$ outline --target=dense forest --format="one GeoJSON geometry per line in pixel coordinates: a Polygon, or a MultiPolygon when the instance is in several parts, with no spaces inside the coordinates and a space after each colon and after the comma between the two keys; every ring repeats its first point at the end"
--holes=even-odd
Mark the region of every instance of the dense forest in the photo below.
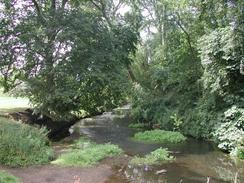
{"type": "Polygon", "coordinates": [[[1,49],[0,58],[0,83],[4,90],[18,96],[26,97],[30,100],[35,112],[51,117],[54,121],[62,119],[69,120],[74,116],[84,117],[94,115],[114,108],[123,104],[130,103],[132,107],[132,116],[135,124],[144,125],[150,128],[158,128],[170,131],[178,131],[187,136],[215,141],[225,152],[239,153],[243,159],[244,153],[244,7],[244,1],[240,0],[96,0],[30,0],[26,1],[6,0],[0,0],[0,45],[1,49]]]}

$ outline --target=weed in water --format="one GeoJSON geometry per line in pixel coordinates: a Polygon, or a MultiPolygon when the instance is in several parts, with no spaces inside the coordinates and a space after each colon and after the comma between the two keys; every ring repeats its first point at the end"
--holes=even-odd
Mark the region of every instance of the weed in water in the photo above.
{"type": "Polygon", "coordinates": [[[153,143],[177,143],[182,142],[186,140],[186,136],[185,138],[180,132],[176,132],[160,130],[153,130],[151,131],[139,132],[134,135],[133,139],[139,141],[153,143]]]}
{"type": "Polygon", "coordinates": [[[122,150],[116,145],[110,144],[97,144],[93,143],[87,139],[81,138],[74,144],[70,150],[70,152],[60,155],[57,160],[53,161],[52,163],[54,164],[66,166],[84,167],[88,167],[96,164],[103,159],[109,157],[121,154],[122,150]]]}
{"type": "Polygon", "coordinates": [[[134,157],[130,162],[131,165],[157,165],[174,159],[174,157],[170,155],[168,150],[164,148],[159,148],[144,157],[134,157]]]}

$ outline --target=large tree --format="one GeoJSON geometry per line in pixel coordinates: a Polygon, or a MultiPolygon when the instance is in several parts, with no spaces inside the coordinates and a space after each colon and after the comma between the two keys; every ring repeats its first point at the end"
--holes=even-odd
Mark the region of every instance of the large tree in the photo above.
{"type": "Polygon", "coordinates": [[[20,83],[26,83],[24,95],[28,97],[37,111],[53,117],[62,117],[69,114],[74,111],[84,110],[89,113],[94,113],[116,105],[122,100],[127,81],[127,76],[125,70],[130,64],[129,54],[135,50],[136,35],[129,27],[122,25],[109,28],[98,12],[91,12],[82,8],[73,1],[65,0],[52,0],[42,1],[33,0],[24,2],[6,1],[2,3],[3,11],[1,23],[1,47],[3,51],[1,55],[1,71],[3,76],[2,83],[6,90],[10,90],[20,83]]]}

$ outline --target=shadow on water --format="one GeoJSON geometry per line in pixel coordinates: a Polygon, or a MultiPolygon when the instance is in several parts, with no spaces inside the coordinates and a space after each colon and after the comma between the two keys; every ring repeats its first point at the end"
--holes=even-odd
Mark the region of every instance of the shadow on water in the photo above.
{"type": "MultiPolygon", "coordinates": [[[[186,142],[179,144],[153,144],[137,142],[131,139],[137,131],[132,129],[128,128],[130,118],[117,118],[119,117],[110,113],[106,113],[103,115],[83,120],[75,125],[72,129],[73,132],[80,135],[86,135],[98,143],[105,143],[110,142],[119,145],[125,152],[127,154],[131,156],[137,155],[142,156],[160,147],[168,148],[177,159],[173,162],[164,164],[160,166],[147,167],[135,167],[127,166],[122,173],[130,182],[135,183],[179,183],[182,178],[184,183],[206,183],[207,176],[211,177],[210,183],[232,183],[236,172],[239,172],[239,183],[244,183],[244,163],[235,164],[228,156],[218,150],[212,143],[189,138],[186,142]],[[157,175],[156,172],[159,170],[166,170],[166,173],[157,175]]],[[[126,181],[118,176],[113,176],[105,183],[117,183],[124,182],[126,181]]]]}

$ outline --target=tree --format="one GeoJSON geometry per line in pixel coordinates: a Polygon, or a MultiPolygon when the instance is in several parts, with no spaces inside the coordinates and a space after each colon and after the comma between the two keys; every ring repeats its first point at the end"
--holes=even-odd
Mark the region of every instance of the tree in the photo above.
{"type": "MultiPolygon", "coordinates": [[[[125,70],[130,63],[128,55],[135,50],[136,36],[130,28],[125,26],[115,27],[109,31],[104,20],[96,13],[92,13],[80,8],[66,0],[61,1],[55,0],[44,2],[33,0],[29,2],[22,3],[22,10],[17,5],[13,4],[8,10],[5,2],[5,11],[16,11],[20,17],[10,16],[9,20],[13,24],[6,23],[6,26],[10,26],[10,29],[1,29],[6,32],[1,39],[15,40],[15,42],[9,40],[7,45],[13,47],[13,54],[9,54],[9,49],[4,45],[6,48],[3,56],[5,61],[2,70],[17,68],[20,73],[19,75],[9,71],[6,80],[15,76],[18,81],[27,83],[27,87],[24,93],[24,95],[29,97],[36,110],[54,118],[59,118],[70,114],[74,111],[84,110],[89,113],[93,114],[116,105],[123,99],[127,79],[125,74],[125,70]],[[11,55],[15,55],[15,59],[11,59],[11,55]],[[15,47],[21,45],[21,50],[15,47]],[[113,31],[113,36],[110,35],[113,31]]],[[[15,86],[14,80],[4,89],[9,89],[15,86]]],[[[2,22],[7,22],[5,16],[2,22]]],[[[9,2],[14,4],[14,1],[9,2]]]]}

